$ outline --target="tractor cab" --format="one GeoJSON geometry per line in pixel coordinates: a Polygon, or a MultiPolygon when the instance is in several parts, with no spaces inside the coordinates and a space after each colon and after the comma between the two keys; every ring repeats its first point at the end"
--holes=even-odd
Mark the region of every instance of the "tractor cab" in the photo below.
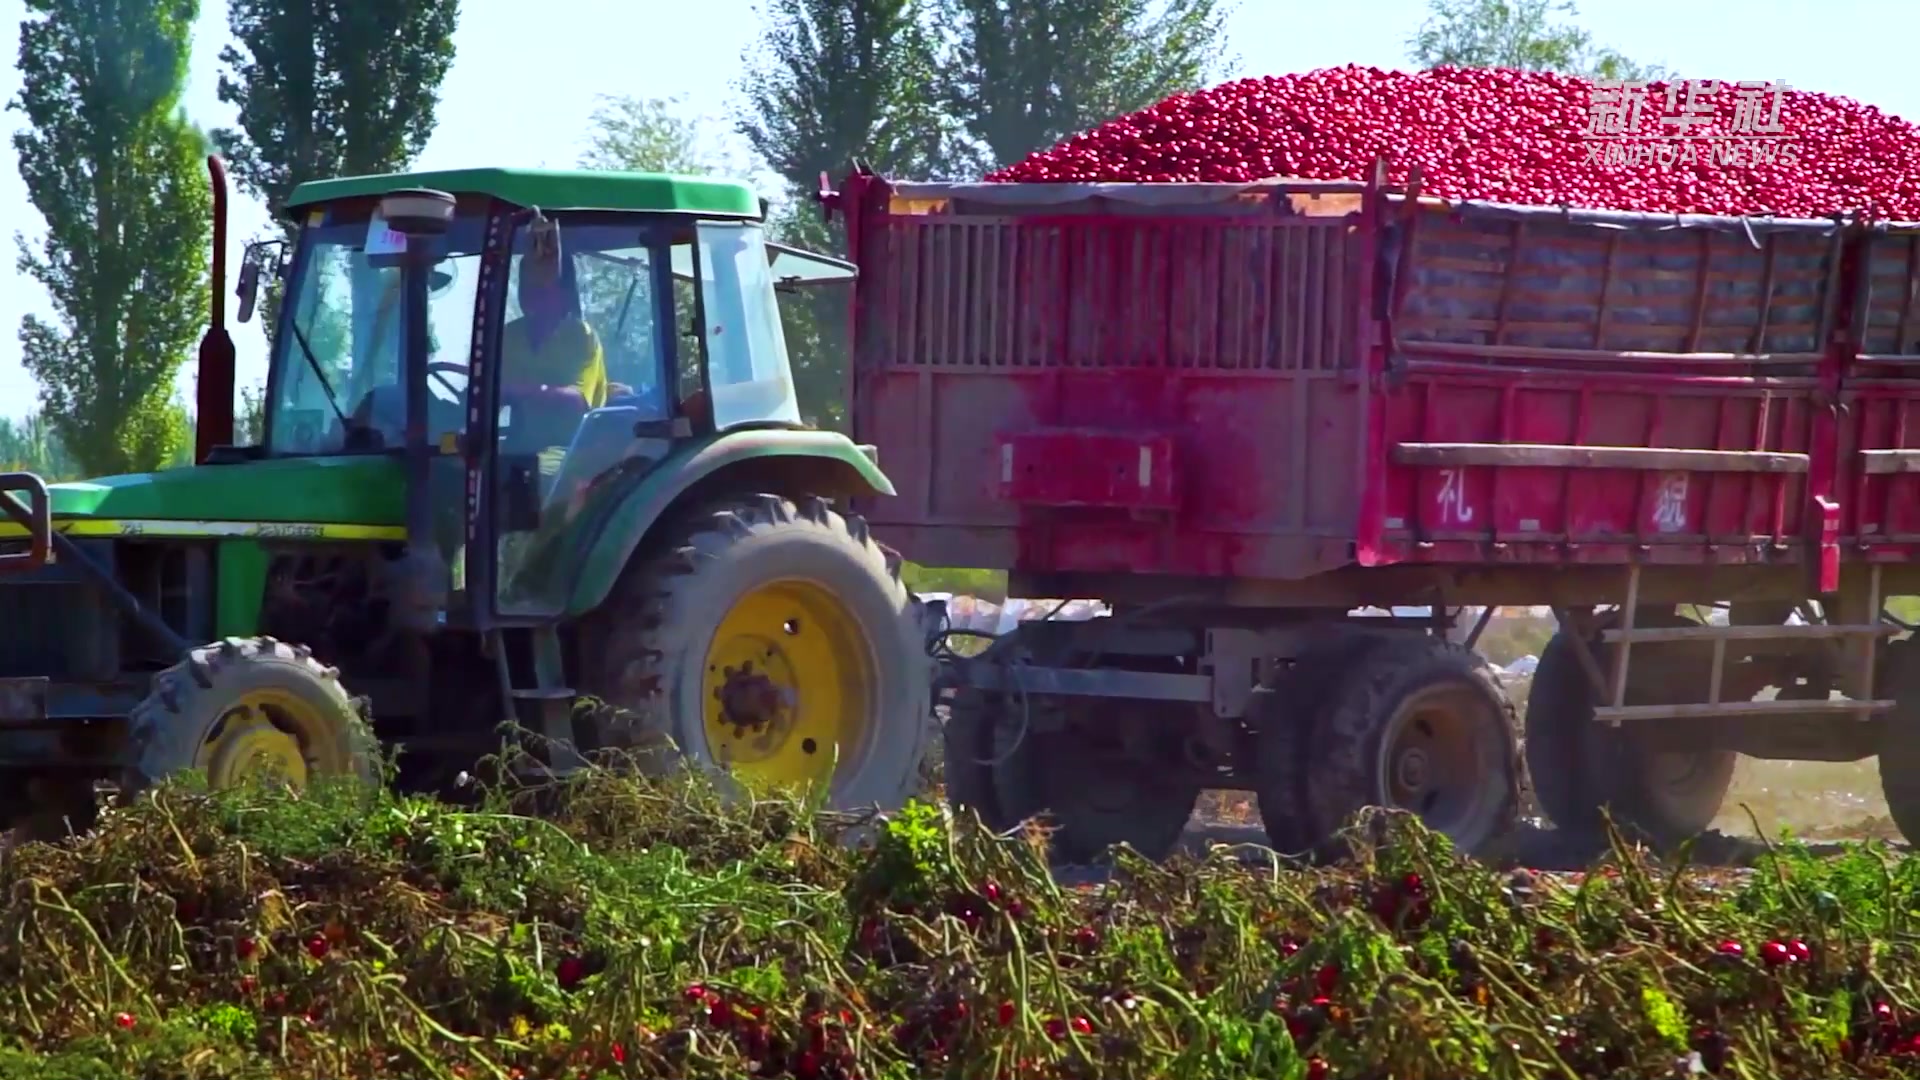
{"type": "Polygon", "coordinates": [[[395,178],[353,178],[302,185],[288,204],[302,225],[289,253],[256,245],[240,275],[241,317],[250,315],[261,272],[271,270],[284,282],[265,401],[264,442],[254,453],[268,458],[385,455],[405,463],[413,611],[418,620],[483,626],[554,618],[565,612],[580,564],[572,556],[579,529],[619,478],[642,475],[689,441],[746,428],[803,428],[780,319],[777,289],[850,280],[852,265],[768,242],[760,203],[745,186],[728,182],[604,173],[564,174],[473,170],[395,178]]]}

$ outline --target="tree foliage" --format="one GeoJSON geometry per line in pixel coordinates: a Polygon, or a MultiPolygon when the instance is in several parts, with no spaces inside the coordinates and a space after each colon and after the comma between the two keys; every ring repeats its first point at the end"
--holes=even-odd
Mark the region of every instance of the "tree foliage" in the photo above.
{"type": "Polygon", "coordinates": [[[1638,64],[1615,50],[1595,45],[1590,32],[1570,21],[1579,14],[1571,0],[1432,0],[1428,18],[1408,41],[1411,59],[1422,66],[1500,67],[1549,71],[1606,79],[1658,79],[1668,74],[1661,66],[1638,64]]]}
{"type": "Polygon", "coordinates": [[[0,471],[27,470],[53,481],[77,479],[82,477],[82,469],[65,449],[44,413],[34,411],[18,421],[0,416],[0,471]]]}
{"type": "Polygon", "coordinates": [[[734,160],[728,148],[709,137],[710,131],[701,118],[689,115],[684,97],[677,96],[652,98],[616,95],[601,95],[589,120],[588,144],[580,162],[582,168],[658,172],[692,175],[745,171],[744,163],[734,160]]]}
{"type": "Polygon", "coordinates": [[[943,109],[954,116],[967,137],[957,156],[978,171],[1006,165],[1088,128],[1207,83],[1219,74],[1224,60],[1223,22],[1227,12],[1221,0],[940,0],[941,21],[950,35],[940,63],[939,92],[943,109]]]}
{"type": "MultiPolygon", "coordinates": [[[[336,176],[400,171],[418,157],[434,130],[440,85],[453,62],[459,0],[229,0],[229,28],[238,45],[223,48],[219,100],[237,107],[238,128],[213,132],[238,187],[278,210],[299,183],[336,176]]],[[[282,282],[269,276],[260,301],[260,326],[270,336],[278,319],[282,282]]],[[[290,241],[297,224],[282,219],[278,226],[290,241]]]]}
{"type": "Polygon", "coordinates": [[[949,128],[928,91],[936,72],[935,43],[926,26],[921,0],[770,0],[760,11],[766,27],[759,47],[743,58],[748,70],[741,84],[746,103],[736,114],[736,128],[768,165],[797,190],[813,190],[822,171],[837,178],[857,155],[883,170],[925,176],[942,163],[949,128]]]}
{"type": "Polygon", "coordinates": [[[223,48],[219,98],[238,109],[238,129],[213,133],[239,186],[277,209],[300,182],[332,176],[395,171],[407,166],[424,148],[434,128],[440,85],[453,62],[458,0],[382,0],[377,4],[346,0],[229,0],[229,29],[240,45],[223,48]]]}
{"type": "Polygon", "coordinates": [[[240,401],[235,418],[235,440],[238,445],[253,446],[263,445],[265,438],[265,394],[264,383],[255,386],[239,388],[240,401]]]}
{"type": "MultiPolygon", "coordinates": [[[[932,90],[938,75],[937,37],[930,29],[930,0],[770,0],[760,9],[765,29],[760,44],[743,59],[748,72],[739,85],[745,99],[736,112],[736,129],[786,185],[769,232],[795,246],[844,254],[844,239],[821,222],[812,198],[823,173],[836,182],[857,158],[882,171],[919,177],[945,176],[953,129],[932,90]]],[[[848,336],[845,286],[825,286],[782,296],[783,319],[802,413],[811,423],[836,429],[844,423],[848,336]]]]}
{"type": "Polygon", "coordinates": [[[26,0],[17,58],[23,88],[11,106],[25,114],[29,126],[13,136],[22,179],[48,230],[36,248],[17,235],[19,271],[45,287],[58,314],[54,324],[29,314],[19,327],[25,368],[40,382],[43,411],[59,444],[86,473],[107,474],[156,468],[175,458],[190,432],[175,395],[174,378],[205,326],[211,201],[202,160],[206,147],[199,131],[178,112],[198,0],[26,0]]]}

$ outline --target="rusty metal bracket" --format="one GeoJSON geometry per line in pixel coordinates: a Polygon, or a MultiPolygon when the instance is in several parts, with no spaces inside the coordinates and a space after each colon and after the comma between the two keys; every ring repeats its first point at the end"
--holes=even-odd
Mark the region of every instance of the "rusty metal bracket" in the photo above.
{"type": "Polygon", "coordinates": [[[1573,609],[1554,608],[1554,614],[1558,623],[1568,635],[1576,658],[1588,678],[1592,697],[1595,704],[1601,703],[1609,689],[1608,679],[1593,650],[1590,639],[1594,636],[1594,626],[1591,612],[1583,610],[1576,613],[1573,609]]]}
{"type": "Polygon", "coordinates": [[[1032,666],[1023,664],[973,663],[964,666],[958,673],[960,683],[980,689],[1081,697],[1130,698],[1148,700],[1211,703],[1213,699],[1213,680],[1210,676],[1132,671],[1116,669],[1085,669],[1032,666]]]}

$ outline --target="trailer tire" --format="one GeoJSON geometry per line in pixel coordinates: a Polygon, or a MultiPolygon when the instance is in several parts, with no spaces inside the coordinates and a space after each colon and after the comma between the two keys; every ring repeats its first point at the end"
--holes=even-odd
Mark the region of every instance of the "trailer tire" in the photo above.
{"type": "Polygon", "coordinates": [[[1352,632],[1307,649],[1285,671],[1279,673],[1250,698],[1246,719],[1253,732],[1253,774],[1255,791],[1269,847],[1282,854],[1305,856],[1317,847],[1307,805],[1305,760],[1315,719],[1361,659],[1386,639],[1378,634],[1352,632]]]}
{"type": "Polygon", "coordinates": [[[1604,800],[1583,760],[1586,726],[1592,726],[1593,687],[1575,652],[1574,639],[1563,631],[1557,631],[1543,648],[1528,691],[1524,723],[1524,755],[1536,802],[1548,819],[1563,829],[1575,830],[1593,814],[1588,808],[1597,806],[1604,800]]]}
{"type": "Polygon", "coordinates": [[[1000,791],[1000,765],[1004,756],[1019,750],[1011,741],[1019,732],[1000,722],[1008,705],[1003,694],[963,686],[955,691],[942,734],[942,770],[947,801],[954,810],[975,812],[984,827],[995,832],[1006,832],[1024,821],[1036,809],[1030,805],[1017,805],[1000,791]]]}
{"type": "MultiPolygon", "coordinates": [[[[1038,815],[1050,819],[1053,862],[1066,866],[1091,863],[1122,842],[1151,860],[1164,859],[1179,846],[1202,788],[1198,781],[1178,770],[1141,768],[1138,763],[1110,758],[1100,748],[1077,742],[1072,723],[1075,709],[1102,709],[1106,714],[1101,723],[1082,725],[1080,731],[1103,729],[1119,709],[1166,710],[1194,707],[1182,703],[1028,695],[961,687],[951,703],[945,744],[949,804],[974,810],[989,829],[1002,833],[1038,815]]],[[[1179,718],[1137,715],[1136,722],[1179,729],[1179,718]]],[[[1058,649],[1042,649],[1035,663],[1066,662],[1058,649]]]]}
{"type": "Polygon", "coordinates": [[[1896,702],[1882,720],[1878,758],[1879,776],[1890,816],[1909,844],[1920,844],[1920,778],[1920,637],[1887,644],[1876,697],[1896,702]]]}
{"type": "Polygon", "coordinates": [[[1371,805],[1411,810],[1468,854],[1483,852],[1517,825],[1524,780],[1516,737],[1513,706],[1486,661],[1471,650],[1436,637],[1409,634],[1365,651],[1315,718],[1304,761],[1307,817],[1320,855],[1337,857],[1339,833],[1353,814],[1371,805]],[[1454,780],[1446,788],[1427,782],[1429,774],[1454,780]],[[1429,759],[1444,755],[1437,768],[1429,759]]]}
{"type": "Polygon", "coordinates": [[[772,784],[805,787],[827,778],[830,807],[896,809],[916,792],[928,740],[932,669],[914,602],[899,577],[899,561],[887,558],[860,517],[836,513],[822,497],[739,496],[680,522],[652,556],[629,566],[607,601],[580,626],[584,692],[604,703],[590,722],[596,749],[638,754],[640,767],[661,773],[683,764],[719,777],[756,776],[772,784]]]}
{"type": "MultiPolygon", "coordinates": [[[[1671,849],[1705,830],[1719,812],[1739,756],[1732,750],[1662,751],[1648,746],[1631,726],[1608,727],[1594,720],[1595,699],[1589,679],[1579,663],[1572,638],[1562,628],[1543,651],[1529,699],[1525,725],[1528,763],[1536,798],[1556,826],[1576,835],[1593,835],[1602,829],[1604,807],[1618,826],[1662,849],[1671,849]]],[[[1677,702],[1694,695],[1673,691],[1666,679],[1644,680],[1649,668],[1630,668],[1629,699],[1677,702]],[[1633,685],[1633,672],[1639,671],[1643,680],[1633,685]]],[[[1641,611],[1635,624],[1646,627],[1691,625],[1692,621],[1671,612],[1641,611]]]]}

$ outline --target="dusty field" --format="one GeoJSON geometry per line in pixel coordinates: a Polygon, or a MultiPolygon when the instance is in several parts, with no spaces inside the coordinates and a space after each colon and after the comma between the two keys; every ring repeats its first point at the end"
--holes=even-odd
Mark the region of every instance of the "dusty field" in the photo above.
{"type": "MultiPolygon", "coordinates": [[[[1733,836],[1754,836],[1753,819],[1770,836],[1778,837],[1783,829],[1808,840],[1868,839],[1899,840],[1880,794],[1875,760],[1847,764],[1762,761],[1742,758],[1724,810],[1714,826],[1720,831],[1733,836]]],[[[1197,824],[1259,827],[1258,806],[1247,792],[1207,792],[1196,812],[1197,824]]]]}

